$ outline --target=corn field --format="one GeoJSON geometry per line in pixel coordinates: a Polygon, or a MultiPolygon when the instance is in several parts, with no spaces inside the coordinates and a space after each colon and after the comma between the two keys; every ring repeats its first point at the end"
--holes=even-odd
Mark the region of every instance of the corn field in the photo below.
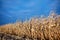
{"type": "Polygon", "coordinates": [[[54,13],[51,14],[47,17],[41,17],[37,18],[36,17],[34,18],[30,18],[32,19],[22,22],[17,22],[13,24],[8,24],[0,26],[0,40],[60,40],[60,15],[58,15],[54,13]]]}

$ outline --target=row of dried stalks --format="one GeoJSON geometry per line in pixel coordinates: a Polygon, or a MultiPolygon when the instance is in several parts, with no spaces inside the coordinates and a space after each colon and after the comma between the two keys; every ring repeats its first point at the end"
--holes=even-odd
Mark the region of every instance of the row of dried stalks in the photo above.
{"type": "Polygon", "coordinates": [[[0,27],[0,32],[2,32],[8,34],[20,36],[25,36],[31,38],[36,38],[40,40],[60,40],[60,15],[57,15],[53,13],[51,14],[47,17],[33,18],[28,21],[26,21],[22,23],[23,22],[16,22],[18,23],[4,25],[0,27]]]}

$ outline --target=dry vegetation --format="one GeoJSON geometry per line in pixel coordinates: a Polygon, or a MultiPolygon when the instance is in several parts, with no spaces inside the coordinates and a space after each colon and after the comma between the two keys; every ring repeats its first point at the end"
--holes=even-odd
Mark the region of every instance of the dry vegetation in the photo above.
{"type": "Polygon", "coordinates": [[[47,17],[42,18],[44,17],[37,18],[33,18],[28,21],[26,21],[22,23],[23,22],[18,22],[14,24],[10,24],[4,25],[0,27],[0,33],[10,34],[11,35],[15,35],[21,37],[28,38],[30,38],[25,40],[30,40],[28,39],[33,40],[60,40],[60,15],[57,15],[53,13],[51,14],[47,17]]]}

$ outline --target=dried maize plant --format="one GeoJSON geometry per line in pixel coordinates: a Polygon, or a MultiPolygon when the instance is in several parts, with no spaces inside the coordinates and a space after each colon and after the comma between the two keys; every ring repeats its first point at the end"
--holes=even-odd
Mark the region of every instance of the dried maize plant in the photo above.
{"type": "Polygon", "coordinates": [[[21,23],[16,23],[14,24],[8,24],[0,27],[0,32],[3,32],[7,34],[18,35],[19,35],[19,36],[23,34],[22,32],[23,32],[22,28],[23,30],[22,25],[21,23]]]}
{"type": "Polygon", "coordinates": [[[32,26],[31,31],[32,38],[38,39],[41,40],[43,39],[44,40],[43,31],[43,29],[42,20],[41,20],[38,18],[32,18],[30,22],[32,26]]]}
{"type": "Polygon", "coordinates": [[[9,24],[1,26],[0,27],[0,36],[3,34],[3,35],[7,35],[7,36],[3,37],[1,37],[2,39],[1,40],[7,37],[8,35],[9,33],[10,37],[9,35],[10,38],[14,38],[13,40],[60,40],[60,15],[58,15],[53,12],[51,13],[53,14],[51,14],[47,17],[33,18],[27,21],[14,23],[15,24],[9,24]],[[13,37],[12,36],[13,34],[13,37]],[[15,36],[16,37],[14,37],[14,36],[15,36]]]}
{"type": "Polygon", "coordinates": [[[48,22],[47,18],[45,18],[41,19],[41,21],[43,23],[41,23],[43,27],[42,29],[43,35],[43,37],[47,40],[48,40],[48,32],[49,34],[48,30],[49,32],[48,26],[48,22]]]}
{"type": "Polygon", "coordinates": [[[56,22],[59,20],[57,19],[60,19],[60,18],[59,18],[56,17],[60,15],[55,15],[54,13],[52,14],[51,15],[49,19],[48,17],[49,25],[49,39],[52,40],[59,40],[60,38],[60,37],[57,36],[60,36],[60,35],[57,34],[60,34],[59,32],[60,26],[57,27],[57,24],[60,24],[60,23],[56,22]],[[59,28],[59,29],[58,30],[58,28],[59,28]]]}
{"type": "Polygon", "coordinates": [[[31,30],[30,32],[31,25],[29,21],[25,21],[23,22],[23,26],[24,32],[26,37],[31,37],[31,30]]]}
{"type": "Polygon", "coordinates": [[[37,38],[37,36],[39,28],[39,23],[37,23],[38,21],[38,19],[34,19],[36,18],[30,20],[31,28],[31,35],[33,38],[37,38]]]}

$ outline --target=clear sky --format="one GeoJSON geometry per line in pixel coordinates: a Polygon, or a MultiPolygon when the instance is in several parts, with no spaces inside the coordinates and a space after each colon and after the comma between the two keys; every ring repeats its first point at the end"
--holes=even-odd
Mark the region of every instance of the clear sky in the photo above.
{"type": "Polygon", "coordinates": [[[38,16],[43,15],[47,16],[51,10],[55,10],[53,11],[57,10],[59,13],[60,11],[59,12],[60,8],[59,10],[60,6],[56,5],[60,3],[60,2],[58,3],[59,0],[1,0],[0,3],[0,25],[3,24],[16,22],[14,21],[18,20],[22,20],[20,21],[28,19],[34,16],[38,16]]]}

